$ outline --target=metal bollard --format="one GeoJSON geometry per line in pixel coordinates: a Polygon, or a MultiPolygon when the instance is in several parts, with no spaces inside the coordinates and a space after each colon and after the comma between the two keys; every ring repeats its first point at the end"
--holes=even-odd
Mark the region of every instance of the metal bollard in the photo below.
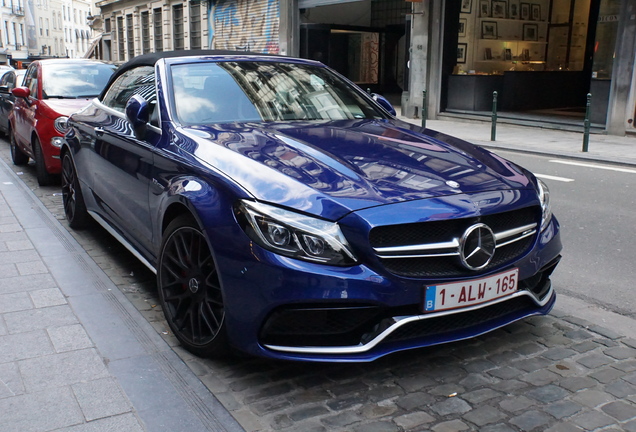
{"type": "Polygon", "coordinates": [[[592,97],[591,93],[588,93],[587,96],[586,108],[586,112],[584,122],[584,132],[583,141],[582,152],[588,152],[589,143],[590,123],[589,119],[590,115],[591,97],[592,97]]]}
{"type": "Polygon", "coordinates": [[[496,134],[497,112],[497,98],[498,94],[497,91],[494,91],[493,94],[492,116],[491,135],[491,141],[495,141],[496,139],[496,134]]]}
{"type": "Polygon", "coordinates": [[[421,125],[424,130],[426,128],[427,112],[427,91],[423,90],[422,114],[422,118],[421,125]]]}

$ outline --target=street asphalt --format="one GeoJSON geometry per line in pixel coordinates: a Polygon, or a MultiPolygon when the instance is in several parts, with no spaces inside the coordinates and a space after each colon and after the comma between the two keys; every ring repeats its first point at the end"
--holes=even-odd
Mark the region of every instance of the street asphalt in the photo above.
{"type": "MultiPolygon", "coordinates": [[[[436,431],[636,431],[636,326],[634,320],[573,298],[561,295],[553,312],[547,317],[534,317],[472,340],[387,357],[371,364],[329,365],[278,362],[242,358],[214,361],[193,357],[176,345],[161,317],[151,290],[131,289],[143,284],[143,276],[134,275],[104,240],[78,241],[60,215],[60,195],[54,188],[38,189],[28,177],[33,167],[18,168],[7,163],[7,143],[0,141],[0,294],[0,431],[171,431],[436,431]]],[[[591,134],[588,152],[582,152],[582,133],[498,124],[496,141],[491,141],[490,123],[427,120],[427,127],[488,147],[610,163],[636,165],[636,138],[591,134]]]]}

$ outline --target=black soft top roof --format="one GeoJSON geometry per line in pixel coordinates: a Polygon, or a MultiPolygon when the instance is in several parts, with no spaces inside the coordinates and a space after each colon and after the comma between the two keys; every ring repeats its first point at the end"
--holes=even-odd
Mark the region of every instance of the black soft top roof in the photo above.
{"type": "Polygon", "coordinates": [[[182,57],[191,56],[215,56],[232,55],[249,56],[251,55],[263,57],[283,57],[278,55],[241,51],[219,50],[180,50],[176,51],[159,52],[140,55],[132,59],[120,66],[110,79],[97,99],[102,100],[105,93],[115,79],[128,70],[140,66],[154,66],[157,61],[164,58],[182,57]]]}

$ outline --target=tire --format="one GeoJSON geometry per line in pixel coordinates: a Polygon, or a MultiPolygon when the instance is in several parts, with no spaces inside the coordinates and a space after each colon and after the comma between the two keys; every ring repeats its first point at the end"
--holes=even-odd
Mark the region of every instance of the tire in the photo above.
{"type": "Polygon", "coordinates": [[[22,166],[27,164],[29,160],[29,156],[22,152],[17,145],[14,133],[11,131],[9,132],[10,138],[10,147],[12,160],[14,165],[18,166],[22,166]]]}
{"type": "Polygon", "coordinates": [[[68,152],[63,155],[62,166],[62,188],[63,204],[65,215],[70,227],[74,229],[81,229],[87,227],[90,220],[90,216],[87,211],[74,164],[72,158],[68,152]]]}
{"type": "Polygon", "coordinates": [[[36,168],[36,175],[39,186],[47,186],[53,184],[56,180],[56,176],[48,172],[44,159],[44,157],[40,143],[38,139],[34,137],[33,146],[33,150],[36,168]]]}
{"type": "Polygon", "coordinates": [[[204,357],[217,357],[226,355],[228,351],[223,295],[216,266],[205,237],[192,216],[184,215],[178,217],[169,224],[163,237],[157,271],[157,282],[160,301],[167,321],[173,333],[185,348],[196,355],[204,357]]]}

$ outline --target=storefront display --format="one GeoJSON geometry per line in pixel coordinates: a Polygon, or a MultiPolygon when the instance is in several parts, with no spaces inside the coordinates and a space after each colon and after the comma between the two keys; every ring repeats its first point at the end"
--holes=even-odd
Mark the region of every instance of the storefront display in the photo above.
{"type": "Polygon", "coordinates": [[[545,70],[546,50],[549,21],[548,16],[552,3],[548,0],[531,0],[527,2],[516,0],[473,0],[477,3],[471,7],[470,12],[460,14],[460,31],[458,35],[458,66],[455,73],[480,74],[501,74],[505,71],[514,70],[545,70]],[[464,51],[464,57],[460,56],[464,51]]]}
{"type": "Polygon", "coordinates": [[[473,0],[469,7],[464,7],[459,14],[459,27],[457,35],[457,62],[452,74],[448,79],[447,110],[488,111],[492,108],[492,92],[497,91],[499,96],[499,109],[511,111],[526,111],[577,107],[585,104],[585,98],[590,88],[591,64],[585,65],[586,52],[592,51],[587,39],[591,9],[590,0],[473,0]],[[475,77],[470,80],[464,76],[475,77]]]}

